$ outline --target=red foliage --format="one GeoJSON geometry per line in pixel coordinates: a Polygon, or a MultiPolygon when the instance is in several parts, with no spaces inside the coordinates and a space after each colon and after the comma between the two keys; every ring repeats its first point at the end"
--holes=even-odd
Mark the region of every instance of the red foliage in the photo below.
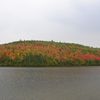
{"type": "Polygon", "coordinates": [[[100,61],[100,57],[97,56],[93,54],[84,54],[80,56],[82,57],[81,58],[85,60],[96,60],[100,61]]]}

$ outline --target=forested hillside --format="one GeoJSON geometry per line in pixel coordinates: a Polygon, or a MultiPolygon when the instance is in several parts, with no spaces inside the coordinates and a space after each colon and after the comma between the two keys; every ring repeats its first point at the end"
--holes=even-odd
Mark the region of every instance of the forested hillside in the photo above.
{"type": "Polygon", "coordinates": [[[55,42],[53,41],[47,42],[49,41],[16,41],[16,42],[5,44],[0,45],[0,66],[25,66],[29,67],[30,66],[34,67],[41,66],[91,66],[100,65],[100,49],[98,48],[94,48],[77,44],[55,42]]]}

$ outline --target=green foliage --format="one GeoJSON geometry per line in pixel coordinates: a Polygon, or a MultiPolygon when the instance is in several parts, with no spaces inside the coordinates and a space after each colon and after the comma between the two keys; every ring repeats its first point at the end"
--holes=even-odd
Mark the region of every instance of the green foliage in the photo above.
{"type": "Polygon", "coordinates": [[[0,66],[77,66],[88,65],[86,66],[93,65],[100,65],[100,49],[98,48],[96,48],[85,46],[78,44],[69,43],[65,43],[50,41],[16,41],[16,42],[0,45],[0,66]]]}
{"type": "Polygon", "coordinates": [[[34,54],[31,53],[26,54],[25,57],[24,55],[22,60],[20,60],[16,59],[14,65],[23,66],[52,66],[58,63],[57,62],[54,58],[52,58],[45,55],[39,54],[32,55],[34,54]]]}
{"type": "Polygon", "coordinates": [[[12,62],[13,62],[11,58],[7,56],[3,56],[1,60],[0,61],[0,65],[8,65],[8,66],[12,64],[12,62]]]}

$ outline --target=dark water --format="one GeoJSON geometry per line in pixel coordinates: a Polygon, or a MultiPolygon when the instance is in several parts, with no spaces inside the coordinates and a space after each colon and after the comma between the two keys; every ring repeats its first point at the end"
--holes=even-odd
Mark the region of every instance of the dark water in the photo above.
{"type": "Polygon", "coordinates": [[[94,68],[96,67],[89,68],[83,67],[85,68],[28,68],[0,68],[0,100],[100,100],[100,68],[98,67],[94,68]]]}

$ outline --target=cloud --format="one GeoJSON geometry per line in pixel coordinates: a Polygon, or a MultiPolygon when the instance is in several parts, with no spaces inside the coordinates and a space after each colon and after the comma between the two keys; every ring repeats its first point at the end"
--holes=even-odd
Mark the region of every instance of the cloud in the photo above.
{"type": "Polygon", "coordinates": [[[96,46],[100,47],[99,39],[100,35],[100,27],[99,29],[100,23],[100,5],[99,7],[100,1],[98,0],[4,0],[0,1],[0,41],[1,39],[0,43],[23,39],[30,39],[51,40],[69,42],[74,42],[83,44],[96,46]]]}

